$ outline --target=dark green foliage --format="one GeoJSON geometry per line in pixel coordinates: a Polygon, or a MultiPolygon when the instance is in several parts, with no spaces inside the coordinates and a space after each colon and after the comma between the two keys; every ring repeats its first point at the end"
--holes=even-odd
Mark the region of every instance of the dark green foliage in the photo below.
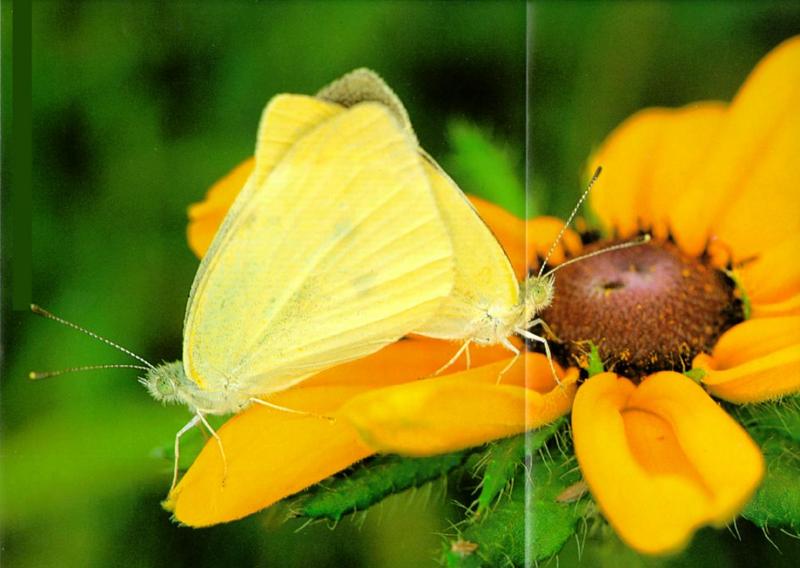
{"type": "Polygon", "coordinates": [[[291,506],[295,516],[313,518],[323,518],[337,521],[346,514],[366,509],[389,495],[419,486],[446,475],[464,462],[468,452],[456,452],[428,458],[406,458],[398,456],[381,456],[355,468],[347,474],[335,477],[316,486],[302,496],[291,506]]]}
{"type": "MultiPolygon", "coordinates": [[[[466,193],[478,196],[494,202],[521,218],[526,218],[526,203],[524,186],[521,181],[521,155],[519,151],[515,152],[491,139],[485,131],[471,123],[461,120],[457,120],[449,123],[448,134],[451,152],[445,159],[443,166],[466,193]]],[[[528,211],[527,214],[536,215],[536,211],[528,211]]]]}
{"type": "Polygon", "coordinates": [[[489,445],[484,455],[485,465],[483,472],[480,491],[477,501],[476,516],[482,516],[502,492],[508,487],[516,472],[522,465],[525,452],[525,435],[521,435],[504,439],[489,445]]]}
{"type": "Polygon", "coordinates": [[[448,565],[459,567],[486,566],[523,566],[526,560],[525,549],[527,541],[529,548],[529,562],[547,559],[557,553],[574,533],[577,522],[586,513],[589,500],[582,498],[575,502],[559,502],[558,498],[569,487],[581,479],[573,461],[558,452],[553,458],[531,457],[530,471],[522,470],[514,480],[513,488],[507,498],[501,500],[489,515],[468,524],[460,535],[460,540],[476,544],[478,548],[470,555],[460,554],[451,547],[446,556],[448,565]]]}
{"type": "Polygon", "coordinates": [[[761,486],[754,497],[743,512],[743,516],[762,528],[781,527],[795,534],[800,533],[800,397],[790,397],[780,401],[743,406],[736,409],[735,413],[761,447],[766,463],[766,474],[761,486]]]}
{"type": "Polygon", "coordinates": [[[743,511],[742,515],[762,528],[781,527],[795,534],[800,534],[800,445],[784,439],[775,438],[762,444],[761,448],[764,453],[767,471],[764,481],[754,497],[743,511]]]}
{"type": "Polygon", "coordinates": [[[765,440],[778,435],[800,444],[800,397],[792,396],[778,401],[739,406],[732,409],[735,415],[743,424],[756,440],[765,440]]]}

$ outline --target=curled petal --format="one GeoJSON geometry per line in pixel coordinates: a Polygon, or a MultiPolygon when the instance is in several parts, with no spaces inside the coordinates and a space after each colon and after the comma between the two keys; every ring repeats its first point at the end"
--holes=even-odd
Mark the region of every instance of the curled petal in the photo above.
{"type": "Polygon", "coordinates": [[[203,201],[190,206],[188,210],[189,224],[187,230],[188,242],[191,250],[198,258],[202,258],[210,245],[217,230],[231,205],[253,171],[255,160],[251,157],[238,165],[210,188],[203,201]]]}
{"type": "Polygon", "coordinates": [[[701,354],[694,359],[693,366],[704,370],[706,374],[703,381],[708,391],[715,396],[737,403],[757,402],[800,391],[800,315],[779,317],[751,319],[732,328],[721,336],[711,355],[701,354]]]}
{"type": "MultiPolygon", "coordinates": [[[[223,464],[218,445],[214,439],[210,440],[163,505],[181,522],[189,526],[200,527],[235,520],[256,512],[333,474],[370,455],[372,451],[361,442],[356,432],[343,421],[332,422],[320,417],[299,415],[253,405],[228,421],[218,431],[226,455],[227,473],[223,479],[223,464]]],[[[345,401],[363,390],[356,387],[295,388],[272,397],[270,401],[292,409],[330,415],[345,401]]]]}
{"type": "Polygon", "coordinates": [[[732,520],[754,492],[763,475],[764,465],[759,449],[740,426],[730,417],[695,383],[683,375],[672,372],[661,372],[647,378],[638,386],[611,373],[596,375],[581,386],[575,399],[572,417],[575,450],[583,475],[603,513],[623,540],[643,553],[660,554],[677,550],[684,546],[697,528],[708,524],[720,526],[732,520]]]}
{"type": "Polygon", "coordinates": [[[509,361],[503,361],[439,378],[433,378],[370,391],[354,398],[341,408],[338,416],[354,425],[365,442],[377,451],[423,456],[452,451],[481,444],[491,440],[512,435],[546,424],[567,413],[574,395],[578,371],[573,368],[561,373],[561,386],[555,383],[544,355],[526,354],[517,361],[498,382],[499,375],[509,361]],[[528,375],[526,388],[526,367],[528,375]]]}
{"type": "MultiPolygon", "coordinates": [[[[316,416],[304,416],[254,405],[229,420],[219,430],[227,460],[227,475],[223,485],[223,467],[217,442],[211,438],[164,505],[181,521],[190,526],[204,526],[234,520],[258,511],[339,471],[372,453],[349,424],[343,420],[332,422],[316,416]]],[[[431,375],[451,358],[457,348],[453,343],[422,338],[399,341],[368,357],[329,369],[291,389],[271,396],[269,401],[289,409],[330,416],[349,400],[371,389],[411,381],[431,375]]],[[[501,347],[476,347],[471,350],[472,364],[485,365],[508,358],[508,351],[501,347]]],[[[455,372],[464,368],[463,357],[449,368],[455,372]]]]}

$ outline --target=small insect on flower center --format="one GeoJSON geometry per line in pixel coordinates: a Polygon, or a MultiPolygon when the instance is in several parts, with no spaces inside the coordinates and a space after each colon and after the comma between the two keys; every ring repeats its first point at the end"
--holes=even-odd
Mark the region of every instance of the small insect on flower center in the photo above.
{"type": "MultiPolygon", "coordinates": [[[[541,314],[558,339],[560,355],[569,363],[579,362],[589,349],[590,342],[596,345],[606,369],[635,379],[659,370],[675,370],[679,372],[690,368],[692,358],[701,351],[709,351],[723,331],[744,319],[741,304],[735,297],[733,284],[724,273],[701,260],[685,256],[673,243],[652,243],[610,252],[565,267],[559,272],[555,297],[550,307],[541,314]]],[[[617,243],[596,243],[587,248],[587,253],[617,243]]]]}

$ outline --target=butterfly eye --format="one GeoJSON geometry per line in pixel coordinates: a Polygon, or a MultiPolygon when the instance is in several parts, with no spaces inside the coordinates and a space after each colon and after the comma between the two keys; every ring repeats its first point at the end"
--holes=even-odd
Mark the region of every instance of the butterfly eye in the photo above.
{"type": "Polygon", "coordinates": [[[157,379],[156,383],[156,387],[158,391],[162,396],[166,397],[171,396],[175,394],[175,384],[169,377],[162,375],[157,379]]]}

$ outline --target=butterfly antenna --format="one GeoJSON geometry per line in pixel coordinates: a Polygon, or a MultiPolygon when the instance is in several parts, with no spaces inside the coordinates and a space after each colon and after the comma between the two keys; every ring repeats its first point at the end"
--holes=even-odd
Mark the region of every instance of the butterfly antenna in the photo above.
{"type": "Polygon", "coordinates": [[[617,244],[574,258],[560,264],[549,271],[544,276],[548,276],[554,273],[558,270],[566,266],[576,262],[585,260],[592,257],[614,251],[633,247],[648,243],[651,239],[650,234],[645,234],[633,241],[617,244]]]}
{"type": "Polygon", "coordinates": [[[591,178],[585,190],[579,199],[564,225],[553,242],[543,261],[537,277],[541,277],[547,264],[547,262],[561,240],[566,231],[600,175],[602,171],[602,167],[598,166],[591,178]]]}
{"type": "Polygon", "coordinates": [[[111,369],[123,368],[128,369],[135,369],[149,371],[150,368],[138,365],[120,364],[106,364],[104,365],[93,365],[76,367],[62,370],[39,372],[33,371],[29,373],[29,379],[34,380],[44,379],[61,375],[68,373],[94,370],[111,369]]]}
{"type": "Polygon", "coordinates": [[[30,308],[33,313],[54,321],[81,332],[114,348],[132,357],[147,366],[148,369],[155,369],[154,365],[127,349],[110,340],[100,336],[84,328],[57,316],[35,304],[31,304],[30,308]]]}

